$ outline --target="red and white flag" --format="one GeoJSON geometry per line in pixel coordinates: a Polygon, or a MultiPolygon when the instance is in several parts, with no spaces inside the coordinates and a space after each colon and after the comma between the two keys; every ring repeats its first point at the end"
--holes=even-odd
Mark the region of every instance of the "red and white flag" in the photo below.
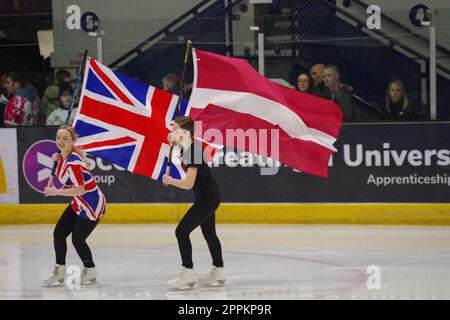
{"type": "MultiPolygon", "coordinates": [[[[259,149],[250,143],[245,145],[245,151],[272,158],[290,167],[306,173],[324,177],[328,177],[328,164],[331,154],[337,151],[333,145],[338,136],[343,116],[341,110],[334,102],[308,94],[277,84],[262,76],[245,60],[228,57],[200,50],[193,50],[194,72],[194,81],[192,94],[189,103],[187,113],[196,121],[200,121],[203,133],[208,129],[218,129],[224,138],[227,134],[227,129],[240,129],[245,131],[249,129],[264,130],[278,129],[279,141],[278,153],[272,152],[275,146],[269,146],[264,150],[259,149]]],[[[224,144],[228,146],[235,146],[233,141],[225,139],[224,144]]]]}

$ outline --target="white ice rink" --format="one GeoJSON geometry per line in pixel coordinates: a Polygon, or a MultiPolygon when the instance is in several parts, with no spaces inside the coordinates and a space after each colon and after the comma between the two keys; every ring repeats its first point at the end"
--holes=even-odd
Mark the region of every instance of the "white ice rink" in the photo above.
{"type": "MultiPolygon", "coordinates": [[[[179,274],[180,260],[174,233],[175,225],[114,225],[100,224],[89,239],[99,274],[97,284],[71,290],[64,286],[49,288],[40,287],[41,279],[49,272],[54,261],[52,238],[53,226],[0,227],[0,299],[450,299],[450,227],[346,226],[272,225],[218,225],[218,234],[222,241],[225,266],[228,274],[227,284],[223,287],[197,287],[180,291],[166,289],[166,281],[179,274]],[[378,266],[380,270],[380,289],[367,287],[367,268],[372,265],[378,266]]],[[[199,229],[191,235],[194,252],[194,269],[200,274],[208,272],[210,267],[210,257],[199,229]]],[[[81,265],[69,238],[67,265],[81,265]]]]}

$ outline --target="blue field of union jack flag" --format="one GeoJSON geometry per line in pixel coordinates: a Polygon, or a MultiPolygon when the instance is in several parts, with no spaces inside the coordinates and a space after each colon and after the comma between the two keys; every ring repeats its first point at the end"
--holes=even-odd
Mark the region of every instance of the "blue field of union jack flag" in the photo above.
{"type": "MultiPolygon", "coordinates": [[[[175,117],[178,97],[155,87],[145,84],[115,72],[91,58],[87,59],[85,70],[84,79],[77,112],[73,125],[78,135],[77,146],[88,153],[110,161],[131,172],[149,177],[160,181],[166,169],[168,153],[170,148],[167,137],[171,129],[171,124],[175,117]]],[[[175,178],[183,178],[185,174],[178,157],[173,155],[170,175],[175,178]]],[[[178,115],[185,115],[187,107],[187,101],[183,101],[178,115]]]]}

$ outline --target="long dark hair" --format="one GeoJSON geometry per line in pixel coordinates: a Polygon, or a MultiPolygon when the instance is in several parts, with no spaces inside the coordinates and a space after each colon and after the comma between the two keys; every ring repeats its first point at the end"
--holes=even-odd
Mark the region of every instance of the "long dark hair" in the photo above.
{"type": "Polygon", "coordinates": [[[303,92],[303,91],[300,90],[298,84],[298,80],[301,75],[306,75],[309,81],[309,86],[307,90],[305,91],[304,92],[309,94],[316,95],[320,95],[319,90],[313,80],[311,76],[311,75],[306,72],[303,72],[299,74],[296,79],[295,88],[298,91],[303,92]]]}
{"type": "Polygon", "coordinates": [[[178,124],[180,127],[181,128],[189,131],[192,138],[194,135],[194,120],[191,118],[187,116],[177,116],[174,122],[178,124]]]}

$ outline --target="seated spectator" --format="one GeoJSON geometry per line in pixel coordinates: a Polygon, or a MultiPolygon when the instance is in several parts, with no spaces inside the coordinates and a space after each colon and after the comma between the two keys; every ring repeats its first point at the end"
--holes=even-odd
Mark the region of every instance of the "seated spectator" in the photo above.
{"type": "Polygon", "coordinates": [[[320,94],[318,90],[315,86],[312,80],[308,74],[306,73],[302,73],[298,76],[297,80],[297,84],[296,89],[299,91],[315,95],[320,96],[320,94]]]}
{"type": "Polygon", "coordinates": [[[411,104],[409,100],[403,84],[400,80],[395,79],[390,81],[387,87],[386,94],[386,112],[383,119],[388,120],[412,120],[417,118],[417,116],[414,108],[411,104]]]}
{"type": "Polygon", "coordinates": [[[5,86],[8,93],[11,97],[9,100],[4,112],[4,122],[5,126],[15,126],[38,125],[39,117],[39,98],[35,89],[31,87],[26,87],[26,81],[24,73],[17,71],[7,74],[6,79],[5,86]]]}
{"type": "Polygon", "coordinates": [[[2,74],[0,77],[0,92],[2,92],[5,96],[7,95],[6,88],[5,83],[6,85],[6,74],[2,74]]]}
{"type": "Polygon", "coordinates": [[[324,93],[326,89],[323,80],[323,75],[325,67],[325,65],[321,63],[312,66],[310,71],[310,75],[313,81],[314,86],[317,88],[319,94],[318,95],[323,97],[324,93]]]}
{"type": "Polygon", "coordinates": [[[71,85],[68,83],[63,82],[59,87],[59,105],[58,109],[54,110],[48,117],[46,121],[46,126],[59,126],[65,124],[68,114],[68,109],[70,105],[72,94],[73,93],[71,85]]]}
{"type": "Polygon", "coordinates": [[[0,126],[4,126],[4,113],[6,106],[8,102],[8,100],[4,94],[0,93],[0,126]]]}
{"type": "Polygon", "coordinates": [[[55,82],[46,89],[43,95],[41,106],[41,112],[46,119],[54,110],[56,110],[60,107],[59,96],[59,88],[62,83],[72,83],[72,78],[70,72],[64,69],[61,69],[56,72],[55,82]]]}
{"type": "Polygon", "coordinates": [[[323,79],[326,89],[323,96],[325,98],[335,102],[340,108],[343,113],[343,121],[355,121],[355,112],[352,99],[352,96],[348,89],[340,84],[340,76],[338,68],[334,65],[329,65],[325,67],[323,79]]]}
{"type": "Polygon", "coordinates": [[[170,92],[174,94],[179,95],[180,94],[179,81],[178,77],[174,74],[172,73],[164,76],[162,80],[162,86],[164,91],[170,92]]]}

